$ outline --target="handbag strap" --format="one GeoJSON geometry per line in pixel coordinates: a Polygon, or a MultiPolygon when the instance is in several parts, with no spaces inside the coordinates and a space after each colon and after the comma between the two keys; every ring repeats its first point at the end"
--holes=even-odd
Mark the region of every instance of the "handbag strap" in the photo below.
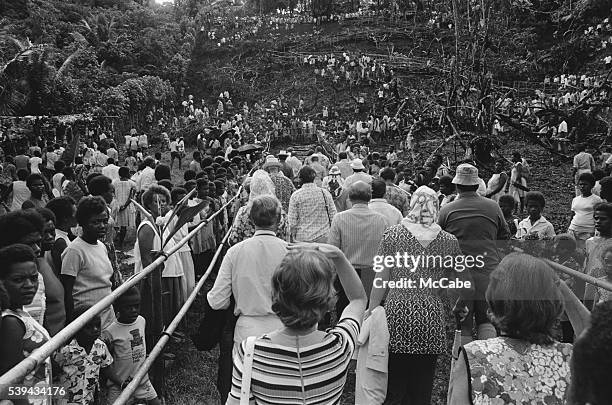
{"type": "Polygon", "coordinates": [[[252,371],[252,365],[253,361],[254,353],[255,342],[257,338],[256,336],[251,336],[247,338],[246,343],[245,354],[243,366],[242,381],[241,393],[240,398],[240,405],[248,405],[250,397],[250,390],[252,371]]]}
{"type": "Polygon", "coordinates": [[[326,211],[328,220],[329,222],[330,227],[331,225],[331,220],[329,216],[329,211],[327,202],[323,189],[321,189],[321,190],[323,197],[326,211]]]}

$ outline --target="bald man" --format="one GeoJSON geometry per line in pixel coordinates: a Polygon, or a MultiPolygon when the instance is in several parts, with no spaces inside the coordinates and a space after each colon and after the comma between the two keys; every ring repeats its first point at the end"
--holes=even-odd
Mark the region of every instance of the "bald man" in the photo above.
{"type": "MultiPolygon", "coordinates": [[[[349,209],[336,214],[332,221],[328,243],[338,247],[345,255],[359,274],[367,294],[369,296],[374,278],[373,260],[385,230],[389,225],[386,217],[370,209],[368,205],[372,197],[372,190],[370,185],[363,181],[357,181],[350,186],[348,193],[348,197],[353,206],[349,209]]],[[[348,301],[339,282],[336,282],[336,287],[339,292],[338,297],[337,310],[339,315],[348,303],[348,301]]]]}

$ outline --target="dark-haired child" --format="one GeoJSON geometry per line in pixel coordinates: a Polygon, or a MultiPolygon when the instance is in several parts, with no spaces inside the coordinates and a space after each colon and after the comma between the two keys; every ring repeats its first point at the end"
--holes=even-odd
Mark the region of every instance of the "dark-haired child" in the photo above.
{"type": "Polygon", "coordinates": [[[498,204],[503,214],[511,235],[516,235],[518,228],[519,221],[517,216],[513,215],[516,208],[516,202],[513,196],[505,194],[499,197],[498,204]]]}
{"type": "Polygon", "coordinates": [[[555,236],[554,226],[543,216],[541,214],[545,206],[545,199],[542,193],[535,191],[529,191],[524,198],[525,206],[529,216],[520,222],[517,227],[516,238],[524,240],[529,239],[549,240],[555,236]]]}
{"type": "MultiPolygon", "coordinates": [[[[146,349],[145,332],[146,320],[139,314],[141,298],[138,288],[133,287],[129,289],[114,302],[114,307],[117,319],[109,328],[104,331],[101,338],[106,344],[115,362],[110,365],[107,374],[108,378],[107,382],[108,392],[107,399],[109,403],[113,403],[119,396],[132,379],[145,360],[146,356],[146,349]]],[[[135,392],[133,398],[138,402],[145,402],[156,405],[161,403],[154,388],[149,379],[148,375],[145,375],[135,392]]]]}
{"type": "MultiPolygon", "coordinates": [[[[101,324],[100,316],[96,315],[81,329],[77,332],[72,340],[55,354],[54,360],[62,370],[60,377],[60,385],[66,388],[67,403],[90,404],[97,404],[99,399],[99,378],[102,371],[108,378],[107,368],[113,363],[113,359],[107,347],[100,338],[101,324]]],[[[73,314],[73,320],[84,313],[89,308],[81,307],[76,309],[73,314]]]]}
{"type": "MultiPolygon", "coordinates": [[[[606,274],[603,270],[604,266],[602,262],[602,257],[605,250],[612,245],[612,203],[605,202],[596,204],[594,208],[594,212],[593,216],[595,224],[595,229],[599,234],[586,240],[585,244],[586,256],[586,261],[584,271],[585,274],[595,277],[601,277],[606,274]]],[[[584,294],[585,283],[578,280],[576,282],[577,288],[577,296],[582,298],[584,296],[579,294],[584,294]]]]}

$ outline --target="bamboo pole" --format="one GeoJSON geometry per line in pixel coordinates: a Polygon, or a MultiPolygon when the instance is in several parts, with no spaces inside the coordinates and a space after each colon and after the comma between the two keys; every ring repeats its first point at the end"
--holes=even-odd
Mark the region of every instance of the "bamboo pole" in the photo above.
{"type": "Polygon", "coordinates": [[[580,280],[604,289],[612,292],[612,283],[605,281],[583,273],[579,271],[575,270],[552,261],[548,259],[542,259],[555,270],[576,278],[580,280]]]}

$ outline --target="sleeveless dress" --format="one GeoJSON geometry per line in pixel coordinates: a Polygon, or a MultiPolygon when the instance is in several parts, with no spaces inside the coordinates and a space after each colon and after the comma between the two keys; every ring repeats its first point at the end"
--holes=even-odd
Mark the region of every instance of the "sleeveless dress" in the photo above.
{"type": "MultiPolygon", "coordinates": [[[[501,182],[501,173],[494,173],[490,179],[487,184],[487,193],[491,193],[496,189],[498,188],[501,182]]],[[[505,194],[504,191],[505,184],[504,182],[500,191],[490,197],[493,201],[498,202],[500,197],[505,194]]]]}
{"type": "MultiPolygon", "coordinates": [[[[6,309],[2,311],[2,318],[9,316],[15,317],[23,323],[25,330],[23,337],[23,354],[26,358],[34,351],[47,342],[50,338],[48,333],[44,327],[30,316],[27,312],[21,309],[14,310],[6,309]]],[[[41,388],[50,385],[52,381],[52,368],[50,358],[48,358],[36,367],[33,371],[26,375],[21,385],[35,387],[40,386],[41,388]]],[[[30,404],[51,404],[51,398],[37,398],[28,400],[30,404]]]]}
{"type": "Polygon", "coordinates": [[[543,346],[505,337],[498,337],[493,339],[473,341],[463,347],[464,355],[468,365],[472,404],[493,404],[500,405],[507,404],[562,405],[566,402],[570,378],[570,369],[569,362],[572,351],[572,344],[555,342],[551,345],[543,346]]]}

